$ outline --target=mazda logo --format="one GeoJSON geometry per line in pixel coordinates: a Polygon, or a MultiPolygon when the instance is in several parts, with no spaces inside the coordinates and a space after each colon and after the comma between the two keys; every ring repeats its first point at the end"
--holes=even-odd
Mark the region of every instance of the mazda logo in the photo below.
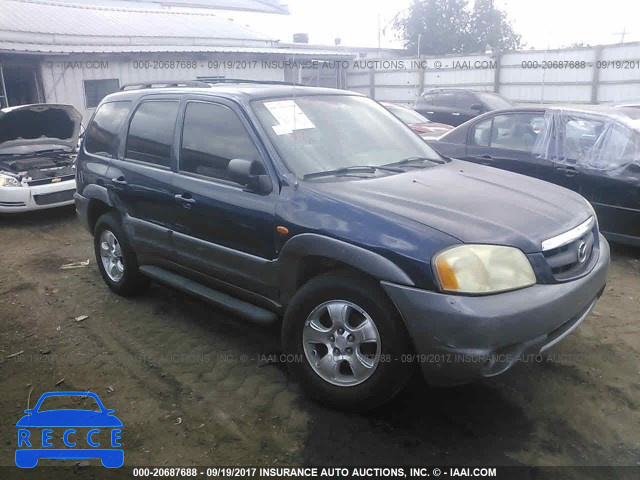
{"type": "Polygon", "coordinates": [[[586,261],[587,257],[587,246],[585,242],[583,241],[582,240],[578,246],[577,254],[579,263],[583,263],[586,261]]]}

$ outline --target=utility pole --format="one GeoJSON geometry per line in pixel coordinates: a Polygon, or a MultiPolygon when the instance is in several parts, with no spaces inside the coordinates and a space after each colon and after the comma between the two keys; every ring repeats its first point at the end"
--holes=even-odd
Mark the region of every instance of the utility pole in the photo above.
{"type": "Polygon", "coordinates": [[[621,44],[624,43],[624,40],[627,33],[632,33],[627,31],[626,30],[626,26],[627,25],[623,26],[623,31],[614,33],[614,35],[621,35],[621,39],[620,42],[621,44]]]}

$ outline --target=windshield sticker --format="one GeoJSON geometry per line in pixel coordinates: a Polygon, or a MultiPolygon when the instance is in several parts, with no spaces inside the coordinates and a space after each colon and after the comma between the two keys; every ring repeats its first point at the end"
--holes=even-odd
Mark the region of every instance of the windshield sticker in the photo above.
{"type": "Polygon", "coordinates": [[[274,132],[278,135],[289,134],[296,130],[309,129],[315,128],[315,126],[299,106],[294,100],[284,100],[280,101],[264,102],[265,106],[277,121],[278,125],[273,126],[274,132]]]}

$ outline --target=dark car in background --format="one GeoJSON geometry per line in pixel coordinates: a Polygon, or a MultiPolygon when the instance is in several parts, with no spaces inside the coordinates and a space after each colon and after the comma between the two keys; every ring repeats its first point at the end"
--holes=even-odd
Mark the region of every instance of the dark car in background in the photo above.
{"type": "Polygon", "coordinates": [[[289,368],[305,390],[318,400],[342,408],[363,411],[385,402],[403,388],[417,365],[433,384],[457,384],[500,374],[515,365],[521,355],[545,351],[567,336],[586,318],[604,289],[609,263],[609,243],[600,235],[592,207],[578,194],[538,180],[440,156],[393,114],[368,97],[341,90],[238,82],[225,85],[195,84],[182,88],[139,88],[108,95],[100,104],[87,128],[78,159],[76,206],[83,225],[92,233],[97,266],[106,284],[119,295],[139,294],[153,279],[209,301],[248,320],[279,328],[289,368]]]}
{"type": "Polygon", "coordinates": [[[620,107],[571,105],[573,106],[532,106],[496,111],[483,115],[456,128],[431,145],[443,155],[519,173],[557,184],[579,193],[592,203],[597,213],[601,231],[611,240],[640,246],[640,110],[620,107]]]}
{"type": "Polygon", "coordinates": [[[498,94],[486,91],[478,91],[463,89],[432,89],[422,94],[414,103],[413,109],[431,121],[453,126],[457,126],[483,113],[499,109],[508,108],[514,106],[511,102],[498,94]]]}
{"type": "Polygon", "coordinates": [[[433,122],[412,109],[400,105],[384,102],[380,102],[383,106],[411,128],[415,132],[424,139],[437,139],[454,128],[452,126],[440,123],[433,122]]]}

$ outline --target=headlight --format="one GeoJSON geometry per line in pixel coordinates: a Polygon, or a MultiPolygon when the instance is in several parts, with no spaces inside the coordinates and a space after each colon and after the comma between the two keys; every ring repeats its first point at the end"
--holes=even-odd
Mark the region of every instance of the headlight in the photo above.
{"type": "Polygon", "coordinates": [[[15,177],[8,175],[0,174],[0,187],[21,187],[22,185],[15,177]]]}
{"type": "Polygon", "coordinates": [[[530,263],[522,251],[516,248],[504,246],[482,245],[461,245],[446,250],[436,255],[433,262],[434,268],[441,287],[443,291],[468,294],[486,294],[512,290],[529,286],[536,283],[536,278],[530,263]]]}

